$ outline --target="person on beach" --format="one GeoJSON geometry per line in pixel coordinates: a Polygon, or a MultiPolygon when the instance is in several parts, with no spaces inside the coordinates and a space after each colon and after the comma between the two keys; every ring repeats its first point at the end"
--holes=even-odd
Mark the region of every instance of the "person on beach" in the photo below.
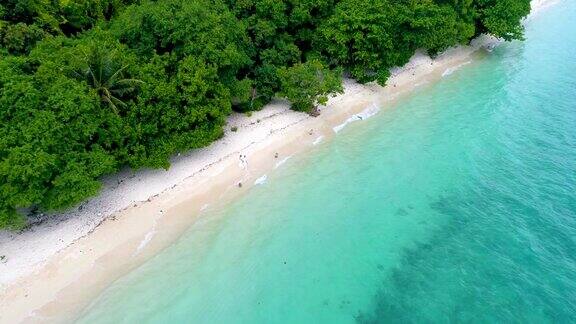
{"type": "Polygon", "coordinates": [[[247,170],[248,167],[247,156],[241,154],[239,158],[240,160],[240,168],[246,170],[247,170]]]}

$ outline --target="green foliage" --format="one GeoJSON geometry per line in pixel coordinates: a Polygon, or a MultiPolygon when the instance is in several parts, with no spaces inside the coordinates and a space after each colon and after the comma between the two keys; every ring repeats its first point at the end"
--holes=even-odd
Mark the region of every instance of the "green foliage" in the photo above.
{"type": "Polygon", "coordinates": [[[17,230],[24,228],[26,225],[26,218],[15,210],[14,208],[7,206],[0,206],[0,229],[17,230]]]}
{"type": "Polygon", "coordinates": [[[115,170],[115,159],[105,153],[94,138],[105,127],[104,122],[109,117],[101,113],[98,98],[83,85],[64,77],[55,77],[48,83],[43,83],[40,75],[22,76],[20,82],[14,82],[4,85],[0,105],[7,108],[1,112],[2,126],[0,133],[4,140],[0,145],[0,199],[13,208],[24,208],[36,205],[49,209],[60,209],[79,202],[91,194],[95,194],[95,178],[115,170]]]}
{"type": "Polygon", "coordinates": [[[413,53],[414,48],[410,44],[396,41],[402,38],[402,31],[398,27],[402,21],[402,13],[397,6],[393,6],[385,0],[343,0],[336,7],[334,14],[320,25],[318,41],[316,46],[324,51],[326,56],[331,58],[337,65],[347,67],[354,78],[363,83],[375,80],[384,85],[389,75],[389,68],[395,65],[401,65],[407,61],[413,53]]]}
{"type": "Polygon", "coordinates": [[[250,56],[254,49],[248,38],[245,25],[237,19],[224,4],[219,1],[199,0],[194,1],[172,0],[157,2],[148,1],[138,6],[131,6],[112,24],[112,30],[120,40],[132,48],[143,57],[150,57],[155,54],[170,54],[174,70],[186,56],[193,56],[215,68],[220,80],[233,94],[235,99],[248,99],[250,90],[240,71],[248,68],[251,63],[250,56]]]}
{"type": "Polygon", "coordinates": [[[523,28],[521,24],[521,19],[528,15],[530,11],[530,0],[478,0],[478,5],[480,17],[480,32],[486,32],[509,41],[515,39],[522,39],[523,32],[523,28]]]}
{"type": "Polygon", "coordinates": [[[341,70],[330,71],[319,60],[312,60],[305,63],[300,63],[288,68],[284,67],[280,69],[278,73],[281,81],[281,89],[280,96],[287,98],[291,102],[293,110],[307,112],[311,112],[319,105],[326,104],[328,100],[328,95],[334,93],[343,93],[341,70]]]}
{"type": "Polygon", "coordinates": [[[99,187],[98,177],[116,170],[117,161],[112,152],[104,150],[114,128],[109,126],[115,118],[114,114],[102,109],[99,95],[84,83],[67,76],[66,70],[71,63],[69,59],[76,57],[78,45],[74,43],[66,44],[67,40],[58,38],[36,48],[28,58],[8,57],[0,60],[0,108],[0,199],[7,207],[5,213],[12,213],[14,209],[36,206],[49,210],[61,209],[80,202],[97,191],[99,187]]]}
{"type": "Polygon", "coordinates": [[[108,20],[118,11],[123,8],[126,4],[130,4],[134,1],[120,0],[59,0],[59,11],[63,19],[60,23],[64,32],[74,32],[88,29],[96,25],[98,21],[108,20]]]}
{"type": "Polygon", "coordinates": [[[199,0],[193,1],[171,0],[156,2],[147,1],[141,5],[129,7],[112,25],[112,30],[122,42],[135,49],[142,55],[147,55],[169,53],[175,54],[177,59],[181,59],[185,56],[193,55],[207,62],[216,64],[223,77],[234,79],[238,70],[250,63],[249,53],[252,49],[245,31],[245,25],[236,19],[226,6],[218,1],[199,0]]]}
{"type": "Polygon", "coordinates": [[[229,89],[221,83],[216,67],[191,56],[180,62],[178,70],[171,74],[169,60],[166,54],[162,56],[154,56],[151,62],[145,66],[140,77],[144,82],[136,105],[132,107],[125,119],[128,134],[125,145],[127,160],[133,168],[148,167],[158,167],[169,168],[168,158],[176,152],[205,146],[223,135],[222,127],[225,122],[225,118],[231,111],[231,97],[229,89]]]}
{"type": "Polygon", "coordinates": [[[305,1],[295,0],[227,0],[228,4],[237,17],[247,25],[246,30],[256,50],[252,58],[253,64],[247,76],[254,81],[254,88],[251,93],[250,100],[237,108],[243,111],[257,110],[263,107],[281,88],[278,72],[279,68],[288,67],[306,60],[306,53],[312,51],[312,40],[315,36],[317,25],[331,14],[337,0],[309,0],[305,1]]]}
{"type": "Polygon", "coordinates": [[[7,24],[3,27],[0,27],[0,42],[9,53],[18,54],[24,54],[29,52],[38,41],[45,37],[44,31],[35,24],[28,25],[28,24],[20,22],[15,24],[7,24]]]}
{"type": "Polygon", "coordinates": [[[361,82],[387,83],[390,67],[405,64],[418,48],[434,55],[453,45],[466,43],[479,33],[489,33],[507,40],[523,38],[521,20],[530,10],[529,0],[3,0],[0,5],[0,228],[22,229],[26,222],[23,212],[30,209],[59,210],[72,206],[97,193],[101,186],[100,178],[125,166],[133,168],[169,168],[169,158],[175,153],[205,146],[222,136],[226,118],[233,110],[248,112],[260,109],[276,95],[289,99],[294,110],[315,113],[315,107],[326,103],[330,95],[342,91],[341,77],[344,72],[361,82]]]}
{"type": "Polygon", "coordinates": [[[119,61],[116,57],[118,52],[101,47],[91,46],[88,51],[83,53],[84,63],[79,69],[74,72],[79,80],[84,81],[100,96],[101,100],[117,114],[119,114],[119,107],[126,107],[126,103],[122,100],[135,92],[142,81],[131,78],[125,78],[125,71],[128,66],[119,65],[119,61]]]}
{"type": "Polygon", "coordinates": [[[403,32],[403,40],[407,43],[412,44],[413,48],[422,48],[427,49],[429,53],[434,55],[445,50],[450,47],[458,44],[465,43],[475,34],[475,27],[472,21],[466,20],[462,20],[458,13],[458,8],[447,5],[437,5],[428,0],[421,0],[419,1],[413,1],[403,9],[404,15],[404,21],[408,28],[403,32]]]}
{"type": "Polygon", "coordinates": [[[320,25],[315,45],[333,64],[346,67],[354,78],[363,83],[375,81],[384,86],[389,76],[389,68],[405,64],[418,48],[424,48],[435,54],[454,45],[467,42],[474,34],[474,23],[461,18],[455,7],[444,4],[438,4],[430,0],[400,1],[396,2],[385,0],[343,0],[336,7],[334,14],[320,25]]]}
{"type": "Polygon", "coordinates": [[[54,36],[63,34],[72,35],[96,26],[98,22],[110,19],[127,5],[134,3],[140,0],[4,0],[0,6],[0,46],[6,49],[13,54],[28,54],[37,41],[50,35],[54,36]]]}

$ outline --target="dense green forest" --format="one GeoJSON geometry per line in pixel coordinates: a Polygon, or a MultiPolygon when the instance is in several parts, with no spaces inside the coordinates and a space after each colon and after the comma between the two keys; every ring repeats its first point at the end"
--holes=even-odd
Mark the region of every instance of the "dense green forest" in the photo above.
{"type": "Polygon", "coordinates": [[[480,33],[489,33],[507,40],[522,38],[521,19],[530,12],[530,0],[121,0],[1,0],[0,9],[0,228],[20,228],[26,224],[25,212],[33,210],[54,211],[76,205],[99,191],[101,177],[127,165],[132,168],[169,168],[169,156],[177,152],[205,146],[222,136],[226,118],[233,110],[242,112],[260,109],[275,96],[288,99],[295,110],[311,113],[333,93],[342,92],[342,75],[347,75],[363,83],[374,81],[385,85],[391,67],[404,65],[418,48],[426,49],[432,56],[456,44],[465,44],[480,33]]]}

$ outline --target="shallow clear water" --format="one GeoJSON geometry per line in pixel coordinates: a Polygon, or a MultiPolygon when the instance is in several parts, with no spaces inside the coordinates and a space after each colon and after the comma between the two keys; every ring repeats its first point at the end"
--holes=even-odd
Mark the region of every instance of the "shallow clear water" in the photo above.
{"type": "Polygon", "coordinates": [[[325,323],[420,322],[567,322],[576,320],[576,1],[564,1],[532,18],[527,28],[527,40],[502,46],[483,59],[468,66],[372,118],[348,126],[332,141],[321,145],[308,155],[292,158],[246,196],[202,218],[177,243],[107,289],[82,316],[81,323],[325,323]]]}

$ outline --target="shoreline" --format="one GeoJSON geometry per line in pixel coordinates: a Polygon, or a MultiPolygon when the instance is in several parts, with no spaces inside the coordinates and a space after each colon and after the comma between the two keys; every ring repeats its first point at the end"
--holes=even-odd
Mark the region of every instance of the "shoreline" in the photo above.
{"type": "MultiPolygon", "coordinates": [[[[266,176],[293,155],[301,154],[330,139],[352,122],[360,122],[381,110],[387,109],[398,99],[407,95],[420,86],[438,81],[482,56],[482,48],[493,45],[499,41],[485,36],[471,45],[451,49],[433,60],[418,52],[405,67],[393,69],[388,86],[360,85],[350,80],[345,80],[345,93],[329,100],[320,117],[314,118],[304,114],[290,111],[287,102],[276,101],[250,116],[235,114],[229,118],[225,137],[206,148],[194,151],[173,159],[171,170],[145,170],[134,174],[126,171],[106,179],[104,188],[100,195],[72,211],[56,216],[20,235],[0,233],[0,255],[7,255],[6,263],[0,263],[0,323],[31,322],[47,320],[59,322],[72,320],[110,283],[139,266],[174,242],[196,221],[201,219],[205,210],[216,203],[220,204],[243,195],[253,186],[266,181],[266,176]],[[247,156],[248,165],[241,165],[240,155],[247,156]],[[233,126],[239,129],[235,132],[230,131],[233,126]]],[[[538,7],[549,6],[552,1],[534,0],[538,7]]]]}

